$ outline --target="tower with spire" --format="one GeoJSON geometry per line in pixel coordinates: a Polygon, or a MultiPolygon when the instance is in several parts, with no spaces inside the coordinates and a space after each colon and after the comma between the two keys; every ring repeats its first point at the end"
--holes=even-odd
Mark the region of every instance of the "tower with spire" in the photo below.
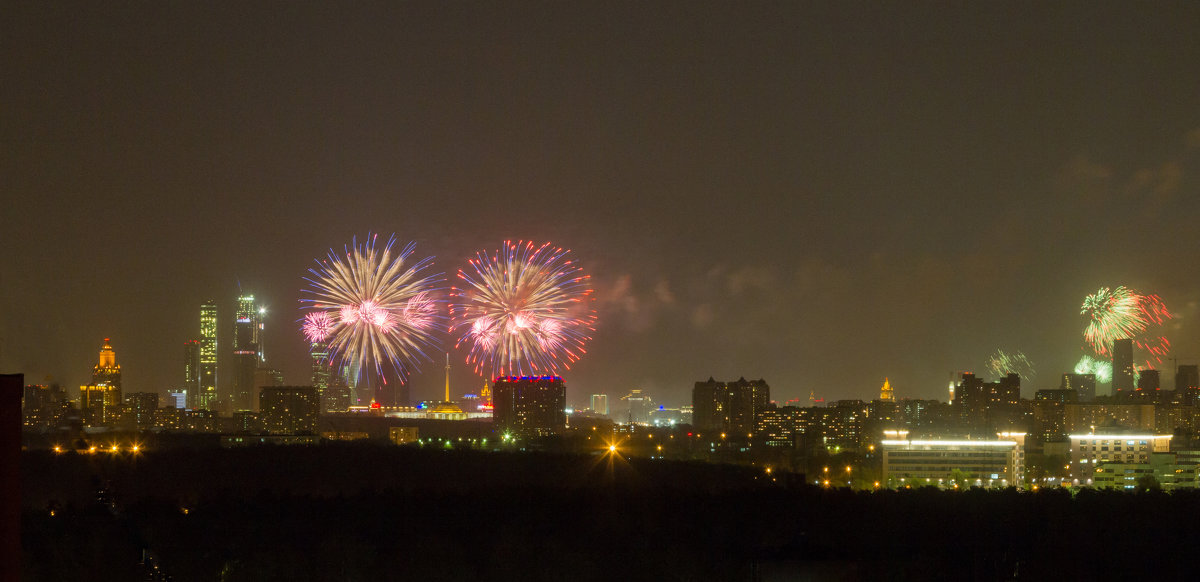
{"type": "Polygon", "coordinates": [[[885,381],[881,389],[880,396],[880,400],[887,402],[891,402],[895,400],[894,397],[894,392],[892,386],[891,386],[887,377],[885,377],[885,381]]]}
{"type": "Polygon", "coordinates": [[[116,357],[109,338],[105,338],[103,347],[100,351],[98,364],[93,368],[92,384],[80,386],[80,408],[85,426],[111,426],[120,420],[122,399],[120,365],[116,363],[116,357]]]}
{"type": "Polygon", "coordinates": [[[445,380],[445,389],[444,400],[438,404],[430,411],[436,417],[455,418],[463,413],[462,408],[450,400],[450,360],[449,353],[446,353],[445,380]]]}

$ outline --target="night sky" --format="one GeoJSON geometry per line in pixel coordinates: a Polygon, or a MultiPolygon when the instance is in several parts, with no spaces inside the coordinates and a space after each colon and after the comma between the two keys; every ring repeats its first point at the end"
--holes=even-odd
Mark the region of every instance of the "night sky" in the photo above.
{"type": "MultiPolygon", "coordinates": [[[[0,24],[0,190],[3,196],[0,261],[0,370],[38,381],[48,375],[72,389],[88,380],[104,337],[111,337],[128,391],[163,391],[182,382],[183,342],[199,336],[198,305],[212,297],[222,303],[222,356],[228,355],[238,285],[268,306],[266,357],[293,384],[309,384],[307,348],[298,331],[301,279],[316,258],[370,232],[397,234],[451,276],[478,250],[496,250],[504,239],[547,241],[569,248],[593,278],[598,325],[585,358],[566,373],[569,402],[582,406],[590,392],[620,395],[639,387],[667,406],[689,403],[692,383],[704,379],[765,378],[775,398],[873,398],[887,376],[900,397],[943,398],[952,371],[980,370],[996,348],[1026,353],[1040,374],[1024,391],[1055,386],[1082,353],[1081,299],[1101,286],[1123,285],[1158,294],[1176,316],[1165,329],[1181,363],[1200,363],[1200,41],[1197,3],[1150,3],[1115,9],[1107,3],[933,3],[662,3],[380,3],[10,3],[0,24]]],[[[440,353],[411,380],[414,398],[437,398],[443,381],[440,353]]],[[[483,384],[454,353],[456,393],[483,384]]],[[[233,377],[223,359],[222,388],[233,377]]]]}

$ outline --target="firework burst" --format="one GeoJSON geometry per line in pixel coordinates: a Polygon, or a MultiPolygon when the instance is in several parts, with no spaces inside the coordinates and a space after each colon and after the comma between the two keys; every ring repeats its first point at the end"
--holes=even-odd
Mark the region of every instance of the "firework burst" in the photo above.
{"type": "Polygon", "coordinates": [[[407,369],[415,366],[419,359],[430,360],[423,350],[435,347],[434,334],[444,328],[443,317],[438,315],[438,302],[432,298],[442,278],[426,273],[433,259],[410,260],[415,246],[411,242],[400,251],[395,248],[396,238],[391,236],[382,250],[375,245],[378,235],[370,235],[363,245],[355,239],[344,250],[344,256],[331,252],[303,279],[310,285],[302,291],[308,296],[301,300],[310,311],[302,320],[301,331],[310,342],[326,342],[335,364],[357,370],[374,370],[382,379],[384,362],[388,362],[401,380],[405,379],[407,369]]]}
{"type": "Polygon", "coordinates": [[[1084,339],[1092,348],[1096,356],[1111,358],[1112,343],[1118,339],[1131,339],[1139,352],[1139,359],[1145,359],[1145,367],[1154,367],[1155,363],[1161,364],[1170,349],[1170,342],[1164,337],[1153,332],[1172,316],[1157,295],[1145,295],[1123,286],[1119,286],[1113,289],[1103,288],[1085,298],[1080,313],[1088,317],[1088,324],[1084,331],[1084,339]]]}
{"type": "Polygon", "coordinates": [[[567,369],[585,353],[585,345],[593,328],[595,316],[588,304],[592,298],[592,291],[588,285],[589,277],[568,257],[569,251],[546,244],[539,246],[527,241],[511,242],[506,240],[502,249],[489,256],[480,251],[470,262],[471,270],[457,273],[464,287],[452,290],[453,299],[451,309],[454,333],[461,333],[455,347],[465,345],[470,349],[466,360],[479,373],[489,372],[492,376],[558,373],[559,369],[567,369]]]}
{"type": "Polygon", "coordinates": [[[1106,384],[1112,381],[1112,365],[1110,361],[1099,360],[1085,354],[1076,365],[1073,371],[1077,374],[1094,374],[1097,382],[1106,384]]]}

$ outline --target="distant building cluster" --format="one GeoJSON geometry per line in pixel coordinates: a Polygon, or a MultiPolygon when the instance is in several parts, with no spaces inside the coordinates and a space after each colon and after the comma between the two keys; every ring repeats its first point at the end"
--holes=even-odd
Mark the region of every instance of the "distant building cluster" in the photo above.
{"type": "Polygon", "coordinates": [[[240,296],[229,325],[233,354],[228,392],[218,388],[217,333],[221,321],[215,301],[199,307],[199,337],[183,343],[182,382],[161,396],[157,391],[127,391],[113,341],[105,337],[88,383],[80,386],[78,399],[53,382],[25,386],[21,395],[25,431],[66,435],[76,443],[106,431],[221,434],[223,445],[308,444],[321,440],[357,440],[368,436],[400,444],[424,444],[417,426],[474,443],[560,443],[558,447],[606,446],[615,453],[624,441],[630,454],[781,466],[807,473],[815,484],[887,487],[934,486],[942,487],[1077,486],[1179,489],[1197,487],[1200,459],[1200,365],[1177,365],[1172,389],[1164,389],[1159,370],[1133,368],[1131,342],[1117,339],[1112,346],[1113,379],[1110,394],[1098,394],[1096,374],[1063,373],[1056,387],[1034,390],[1032,399],[1022,397],[1022,378],[1013,372],[991,381],[964,371],[950,383],[950,401],[903,398],[887,377],[873,400],[819,400],[775,402],[765,379],[705,380],[693,383],[690,405],[672,408],[656,403],[648,391],[634,388],[623,395],[591,394],[586,409],[568,408],[565,381],[559,376],[500,377],[477,392],[451,399],[449,354],[444,399],[386,406],[355,394],[356,369],[333,367],[327,344],[311,342],[311,384],[287,385],[279,372],[267,366],[263,343],[265,311],[250,294],[240,296]],[[430,422],[460,422],[462,429],[435,428],[430,422]]]}

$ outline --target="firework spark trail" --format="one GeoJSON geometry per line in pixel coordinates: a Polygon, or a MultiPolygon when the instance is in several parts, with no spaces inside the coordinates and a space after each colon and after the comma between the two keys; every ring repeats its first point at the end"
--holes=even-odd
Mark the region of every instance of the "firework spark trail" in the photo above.
{"type": "Polygon", "coordinates": [[[1032,362],[1020,351],[1010,354],[999,349],[987,360],[987,369],[996,377],[1002,377],[1010,373],[1017,373],[1024,381],[1030,381],[1037,374],[1032,362]]]}
{"type": "Polygon", "coordinates": [[[433,294],[442,280],[440,274],[431,275],[426,272],[432,262],[431,256],[414,262],[409,260],[416,246],[411,242],[398,252],[394,248],[396,238],[392,236],[381,250],[375,246],[378,235],[369,235],[365,243],[359,244],[356,237],[344,251],[344,258],[331,250],[325,260],[317,260],[318,267],[309,269],[310,276],[303,277],[310,286],[302,291],[309,296],[300,300],[312,311],[303,319],[302,330],[309,341],[326,341],[333,362],[339,366],[354,364],[355,370],[372,369],[382,378],[384,361],[389,362],[402,381],[409,367],[415,367],[418,359],[431,360],[423,351],[437,346],[433,335],[445,327],[433,294]]]}
{"type": "Polygon", "coordinates": [[[560,369],[566,369],[582,355],[595,321],[595,314],[587,304],[593,297],[588,284],[589,278],[575,262],[567,258],[570,251],[546,243],[540,246],[528,241],[504,242],[503,249],[488,256],[482,251],[469,261],[471,271],[459,271],[458,276],[465,284],[462,289],[452,289],[453,300],[451,307],[454,332],[462,332],[456,344],[469,346],[467,362],[475,367],[477,373],[489,372],[492,376],[536,374],[554,374],[560,369]]]}
{"type": "Polygon", "coordinates": [[[1161,364],[1170,349],[1170,342],[1163,336],[1150,333],[1152,327],[1158,327],[1173,317],[1157,295],[1144,295],[1122,285],[1113,289],[1101,288],[1095,293],[1086,297],[1081,308],[1081,313],[1089,318],[1084,334],[1085,341],[1090,345],[1097,356],[1111,358],[1111,347],[1116,339],[1132,339],[1135,346],[1144,353],[1146,368],[1153,367],[1155,363],[1161,364]]]}

